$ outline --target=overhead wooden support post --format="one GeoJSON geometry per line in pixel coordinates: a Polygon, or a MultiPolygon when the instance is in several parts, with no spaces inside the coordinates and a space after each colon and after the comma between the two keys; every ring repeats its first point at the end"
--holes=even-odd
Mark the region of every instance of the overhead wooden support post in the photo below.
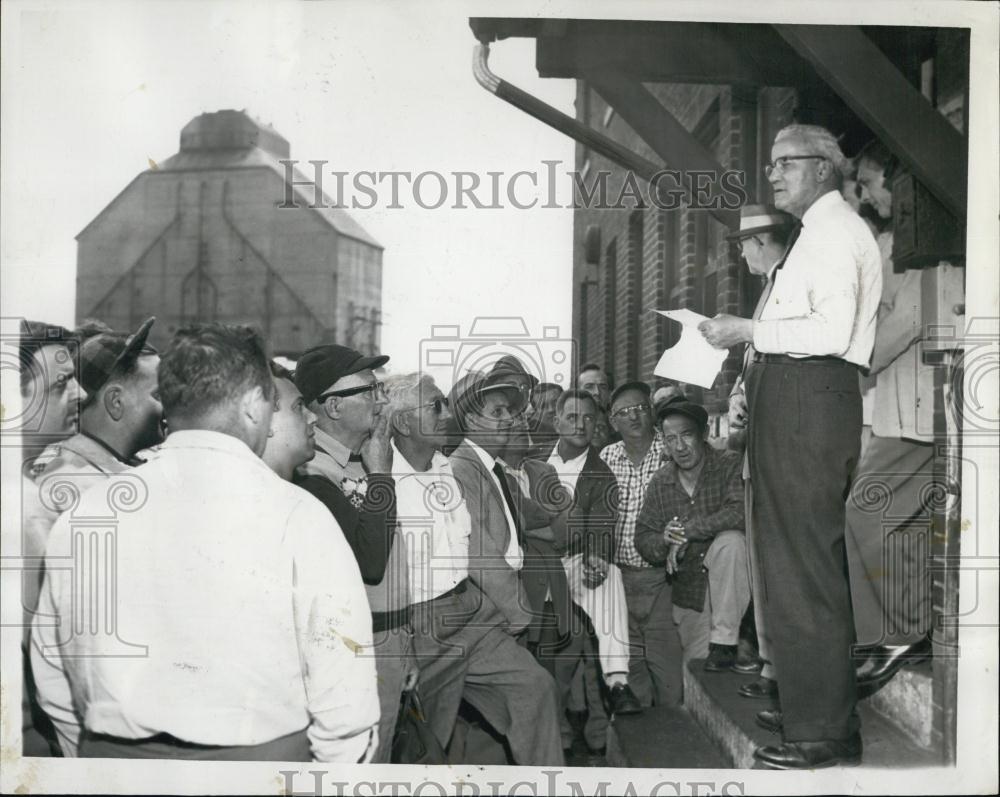
{"type": "Polygon", "coordinates": [[[659,101],[655,96],[638,81],[619,71],[605,70],[600,72],[586,73],[584,79],[615,111],[664,161],[666,167],[683,173],[689,201],[697,187],[692,184],[692,172],[710,173],[714,177],[707,182],[710,201],[692,203],[716,205],[706,211],[730,229],[736,229],[739,223],[738,207],[726,207],[733,204],[734,196],[720,190],[720,181],[725,170],[710,151],[699,142],[659,101]]]}
{"type": "Polygon", "coordinates": [[[827,83],[918,179],[959,219],[964,219],[966,210],[968,153],[966,140],[920,93],[860,28],[849,26],[773,25],[781,37],[815,68],[817,72],[827,83]]]}

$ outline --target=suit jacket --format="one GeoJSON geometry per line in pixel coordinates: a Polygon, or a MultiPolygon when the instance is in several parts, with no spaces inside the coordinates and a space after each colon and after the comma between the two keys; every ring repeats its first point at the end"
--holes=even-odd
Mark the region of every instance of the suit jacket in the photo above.
{"type": "MultiPolygon", "coordinates": [[[[608,562],[612,562],[614,532],[618,516],[619,492],[617,480],[608,466],[601,458],[598,450],[592,446],[588,451],[584,466],[577,480],[572,505],[566,520],[565,546],[560,552],[565,556],[580,554],[595,554],[608,562]]],[[[539,452],[539,458],[547,463],[555,446],[550,446],[547,450],[539,452]]]]}
{"type": "Polygon", "coordinates": [[[612,561],[614,549],[614,532],[617,522],[619,498],[619,489],[617,480],[610,468],[601,458],[597,449],[590,447],[584,467],[576,484],[574,505],[569,514],[568,555],[579,553],[599,556],[608,562],[612,561]]]}
{"type": "Polygon", "coordinates": [[[560,637],[569,635],[572,601],[561,554],[565,551],[567,540],[567,511],[571,502],[563,489],[554,468],[544,462],[527,459],[522,462],[522,468],[527,475],[530,486],[530,495],[525,495],[516,479],[508,474],[507,481],[517,506],[525,537],[524,566],[521,575],[532,614],[532,621],[528,629],[528,641],[537,642],[541,635],[546,599],[550,595],[556,615],[560,637]]]}
{"type": "Polygon", "coordinates": [[[463,493],[472,523],[469,547],[469,577],[496,606],[507,621],[507,632],[515,635],[527,628],[532,618],[520,574],[510,566],[505,557],[511,534],[506,518],[502,495],[493,478],[467,441],[463,440],[449,457],[455,477],[463,493]]]}

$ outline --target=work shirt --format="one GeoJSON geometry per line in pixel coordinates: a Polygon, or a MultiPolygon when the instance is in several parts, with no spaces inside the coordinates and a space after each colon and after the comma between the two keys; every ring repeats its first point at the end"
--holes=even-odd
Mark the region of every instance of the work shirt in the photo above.
{"type": "Polygon", "coordinates": [[[636,522],[643,505],[648,482],[662,465],[663,447],[662,437],[657,431],[639,467],[635,466],[627,455],[623,440],[607,446],[599,454],[615,476],[619,487],[618,513],[615,530],[615,563],[634,568],[648,568],[652,566],[641,555],[635,545],[636,522]]]}
{"type": "Polygon", "coordinates": [[[635,542],[638,551],[651,565],[665,564],[669,547],[663,535],[668,523],[676,517],[683,524],[695,522],[700,539],[689,542],[678,572],[674,577],[674,604],[701,611],[704,604],[704,591],[707,585],[707,575],[703,570],[702,562],[716,534],[723,531],[745,531],[745,506],[741,456],[736,452],[718,450],[706,445],[705,460],[692,493],[688,494],[680,480],[678,469],[671,460],[652,477],[646,489],[645,500],[636,525],[635,542]]]}
{"type": "Polygon", "coordinates": [[[577,482],[587,460],[589,449],[586,449],[576,457],[569,460],[564,460],[559,453],[558,443],[553,449],[547,461],[556,471],[564,487],[568,490],[570,495],[574,495],[577,482]]]}
{"type": "Polygon", "coordinates": [[[435,450],[428,471],[416,471],[393,444],[393,472],[396,488],[398,530],[407,549],[410,601],[415,604],[431,600],[451,590],[468,576],[469,541],[471,533],[471,517],[449,461],[441,452],[435,450]]]}
{"type": "Polygon", "coordinates": [[[816,200],[802,216],[802,229],[783,266],[775,275],[773,288],[753,329],[753,345],[756,352],[784,354],[794,357],[829,356],[841,358],[863,367],[868,366],[875,337],[877,311],[882,289],[882,273],[878,247],[868,227],[837,191],[831,191],[816,200]]]}
{"type": "Polygon", "coordinates": [[[32,632],[32,664],[41,705],[52,718],[73,719],[93,733],[140,740],[163,732],[189,743],[224,746],[259,745],[306,728],[316,760],[354,762],[369,758],[376,745],[379,714],[374,659],[358,652],[373,643],[370,613],[357,565],[333,517],[314,497],[277,477],[240,439],[214,431],[188,430],[173,432],[139,471],[122,473],[84,493],[76,513],[64,513],[53,527],[46,554],[46,576],[32,632]],[[96,557],[82,557],[72,537],[83,534],[83,550],[100,545],[96,557]],[[114,570],[101,570],[110,544],[115,560],[114,570]],[[92,518],[113,518],[92,532],[92,518]],[[105,588],[73,590],[94,580],[105,588]],[[110,613],[106,594],[114,594],[116,611],[110,613]],[[78,516],[91,525],[77,526],[78,516]]]}
{"type": "Polygon", "coordinates": [[[467,437],[466,441],[488,472],[493,483],[500,496],[500,502],[503,508],[509,531],[509,540],[507,549],[503,556],[512,569],[519,570],[523,567],[523,556],[518,539],[517,527],[510,509],[504,495],[504,489],[493,469],[497,460],[467,437]]]}

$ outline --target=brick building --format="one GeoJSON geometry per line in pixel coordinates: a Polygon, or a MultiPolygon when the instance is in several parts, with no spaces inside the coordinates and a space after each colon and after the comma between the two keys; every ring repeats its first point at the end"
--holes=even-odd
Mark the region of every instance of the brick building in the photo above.
{"type": "MultiPolygon", "coordinates": [[[[303,193],[292,184],[282,159],[290,158],[289,142],[277,132],[240,111],[224,110],[197,116],[181,130],[179,153],[141,173],[78,235],[77,318],[97,317],[117,329],[134,329],[145,317],[156,315],[152,342],[162,347],[178,327],[193,320],[259,324],[275,353],[293,357],[318,341],[337,341],[371,354],[380,348],[382,247],[341,208],[309,206],[332,203],[313,200],[311,185],[303,193]],[[290,196],[298,208],[280,207],[290,196]]],[[[294,181],[308,181],[296,173],[294,181]]]]}
{"type": "MultiPolygon", "coordinates": [[[[934,435],[940,443],[933,466],[941,494],[922,541],[933,564],[932,591],[935,643],[946,651],[957,652],[961,501],[963,408],[954,389],[963,379],[964,272],[968,163],[969,29],[516,18],[472,18],[469,25],[479,43],[472,72],[484,90],[577,141],[575,167],[589,191],[607,171],[606,203],[585,202],[574,211],[573,284],[573,330],[580,364],[591,360],[605,367],[619,384],[632,379],[660,382],[652,373],[658,358],[680,332],[654,309],[687,308],[709,316],[722,312],[749,317],[763,286],[745,270],[725,234],[738,227],[738,204],[696,210],[691,183],[675,210],[634,201],[648,195],[647,182],[662,169],[721,174],[734,170],[745,174],[746,202],[767,203],[773,199],[764,172],[776,131],[791,122],[822,124],[839,137],[844,153],[851,158],[870,140],[878,138],[898,162],[892,181],[893,265],[898,269],[922,269],[923,358],[937,366],[934,435]],[[575,118],[567,116],[489,71],[489,46],[510,37],[534,38],[538,76],[577,80],[575,118]],[[622,191],[636,178],[640,189],[622,191]]],[[[932,667],[899,682],[900,691],[881,698],[881,710],[939,761],[955,762],[958,656],[935,655],[932,667]]],[[[688,385],[684,390],[711,410],[714,435],[725,435],[726,398],[741,366],[741,351],[733,350],[711,390],[688,385]]],[[[705,727],[724,728],[729,719],[716,711],[705,720],[705,727]]]]}
{"type": "MultiPolygon", "coordinates": [[[[626,194],[622,207],[578,207],[574,213],[573,330],[580,362],[600,362],[618,383],[638,378],[656,385],[669,383],[652,373],[663,350],[677,341],[680,327],[653,310],[687,308],[708,316],[724,312],[745,317],[752,315],[763,281],[748,273],[735,246],[724,239],[729,230],[715,214],[680,203],[678,209],[662,209],[648,201],[639,206],[626,194]]],[[[749,202],[771,202],[770,185],[762,175],[776,131],[793,122],[824,124],[840,136],[845,155],[852,156],[875,135],[827,88],[815,85],[794,87],[647,82],[644,87],[724,169],[742,173],[749,202]]],[[[909,49],[915,39],[877,38],[881,46],[901,60],[910,80],[960,132],[964,130],[967,78],[967,37],[962,30],[941,29],[922,34],[921,47],[909,49]]],[[[641,156],[656,162],[657,153],[584,78],[577,80],[576,120],[641,156]]],[[[607,172],[608,206],[621,195],[627,168],[578,140],[575,168],[589,191],[594,189],[601,172],[607,172]]],[[[715,434],[724,434],[725,401],[742,365],[741,352],[732,351],[711,391],[688,385],[685,391],[705,404],[715,417],[715,434]]],[[[649,183],[641,183],[644,197],[649,183]]]]}

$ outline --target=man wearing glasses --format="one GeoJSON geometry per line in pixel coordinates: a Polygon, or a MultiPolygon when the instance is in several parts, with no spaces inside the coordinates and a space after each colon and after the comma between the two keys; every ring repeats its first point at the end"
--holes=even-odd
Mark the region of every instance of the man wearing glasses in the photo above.
{"type": "Polygon", "coordinates": [[[773,189],[775,206],[799,219],[802,225],[756,321],[722,314],[701,324],[705,338],[719,349],[751,342],[755,351],[745,379],[749,418],[747,451],[755,501],[752,509],[753,543],[761,568],[764,611],[776,668],[780,675],[780,714],[770,716],[772,730],[783,732],[784,744],[759,748],[754,755],[766,766],[784,770],[860,764],[862,749],[851,648],[854,636],[849,587],[845,572],[845,494],[859,456],[862,415],[858,371],[867,368],[872,353],[882,278],[879,249],[868,227],[838,192],[848,164],[833,134],[821,127],[793,124],[777,133],[766,172],[773,189]],[[817,689],[817,673],[824,679],[817,689]]]}
{"type": "Polygon", "coordinates": [[[619,490],[619,504],[614,536],[614,560],[622,574],[628,610],[628,625],[631,647],[628,682],[642,705],[680,705],[682,692],[681,645],[672,618],[671,590],[663,566],[654,566],[645,560],[635,546],[636,523],[644,501],[647,484],[663,463],[663,442],[653,423],[649,386],[642,382],[629,382],[618,387],[610,397],[610,423],[622,439],[604,448],[600,455],[615,476],[619,490]]]}
{"type": "Polygon", "coordinates": [[[392,475],[391,442],[383,409],[388,402],[383,384],[377,380],[373,371],[388,362],[388,355],[365,356],[350,348],[328,343],[308,349],[296,364],[295,381],[310,411],[316,416],[315,457],[300,468],[294,482],[322,501],[336,518],[360,566],[372,612],[380,708],[379,745],[373,763],[389,762],[401,691],[413,678],[407,568],[404,545],[396,543],[395,510],[395,487],[392,475]]]}

